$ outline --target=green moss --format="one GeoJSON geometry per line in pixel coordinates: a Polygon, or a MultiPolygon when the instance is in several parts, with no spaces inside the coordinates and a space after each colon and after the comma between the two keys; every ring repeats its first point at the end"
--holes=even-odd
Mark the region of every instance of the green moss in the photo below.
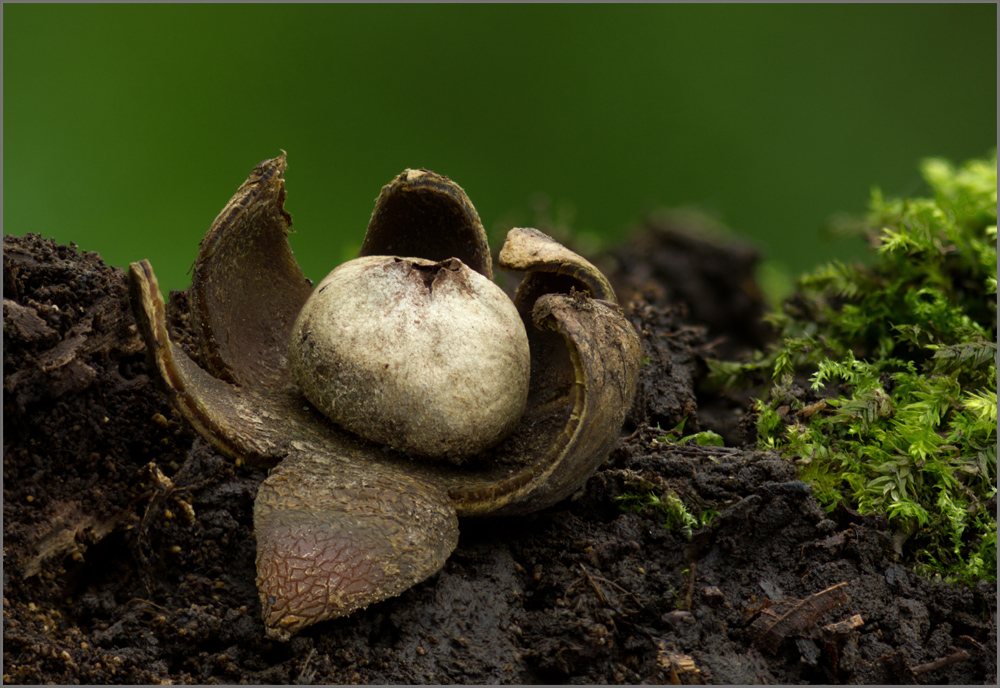
{"type": "Polygon", "coordinates": [[[655,439],[659,442],[665,444],[676,444],[680,445],[693,444],[700,446],[724,446],[724,438],[720,435],[710,430],[706,430],[684,436],[684,429],[688,417],[684,417],[674,428],[668,431],[663,431],[657,424],[657,429],[664,433],[655,439]]]}
{"type": "Polygon", "coordinates": [[[996,579],[996,515],[989,502],[996,494],[997,393],[996,302],[997,254],[997,162],[995,152],[991,160],[974,160],[956,168],[937,158],[923,162],[923,172],[934,197],[887,200],[875,189],[868,218],[851,229],[866,238],[875,251],[873,266],[847,265],[834,261],[798,279],[796,293],[770,319],[780,333],[777,344],[743,362],[717,361],[711,364],[713,380],[725,386],[771,380],[754,405],[758,443],[795,459],[820,501],[830,509],[842,500],[865,513],[884,513],[895,531],[897,550],[921,569],[954,580],[996,579]]]}
{"type": "MultiPolygon", "coordinates": [[[[665,518],[663,526],[668,529],[679,528],[684,537],[689,540],[692,536],[692,529],[703,526],[708,522],[701,520],[689,511],[685,504],[674,494],[667,492],[659,495],[651,491],[643,494],[628,493],[617,498],[623,511],[633,511],[637,513],[649,508],[662,513],[665,518]]],[[[711,516],[717,515],[713,511],[711,516]]]]}

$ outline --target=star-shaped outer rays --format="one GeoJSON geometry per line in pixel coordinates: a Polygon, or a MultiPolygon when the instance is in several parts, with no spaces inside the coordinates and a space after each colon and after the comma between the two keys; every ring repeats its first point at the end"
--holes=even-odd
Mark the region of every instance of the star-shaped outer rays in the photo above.
{"type": "MultiPolygon", "coordinates": [[[[459,515],[528,513],[554,504],[580,488],[616,443],[636,387],[640,353],[639,337],[620,311],[608,281],[592,264],[535,229],[511,229],[499,257],[499,268],[526,273],[513,301],[526,328],[532,358],[527,407],[516,430],[498,445],[456,466],[405,455],[347,433],[313,408],[297,388],[288,368],[288,341],[295,318],[313,289],[295,260],[287,240],[291,218],[284,209],[285,154],[259,164],[217,218],[202,241],[189,291],[191,355],[180,344],[180,333],[169,332],[165,306],[151,265],[146,260],[130,265],[131,299],[153,366],[182,414],[219,450],[239,461],[274,466],[256,498],[257,580],[267,636],[283,641],[315,622],[344,615],[400,593],[439,570],[457,543],[459,515]]],[[[381,190],[360,255],[395,255],[440,261],[455,258],[492,280],[492,261],[484,229],[464,190],[446,177],[424,170],[406,170],[381,190]]]]}

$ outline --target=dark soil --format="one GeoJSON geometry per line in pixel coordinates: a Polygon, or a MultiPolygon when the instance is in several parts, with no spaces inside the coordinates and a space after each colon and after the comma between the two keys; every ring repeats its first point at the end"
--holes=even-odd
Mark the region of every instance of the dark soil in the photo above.
{"type": "Polygon", "coordinates": [[[648,226],[609,258],[621,297],[647,348],[640,393],[619,447],[576,497],[530,517],[463,519],[460,543],[443,570],[400,596],[344,618],[310,627],[286,644],[265,641],[255,583],[252,505],[263,471],[234,467],[184,423],[150,376],[129,307],[124,272],[105,266],[98,256],[32,236],[4,238],[4,683],[29,683],[886,683],[992,684],[997,682],[996,586],[984,583],[973,588],[945,585],[917,576],[895,557],[883,521],[842,508],[825,514],[787,459],[739,444],[745,399],[698,397],[707,355],[733,355],[763,342],[767,334],[757,323],[763,307],[751,276],[756,256],[747,248],[696,241],[661,224],[648,226]],[[695,516],[719,515],[689,538],[659,510],[623,511],[620,496],[649,493],[679,497],[695,516]],[[686,417],[685,431],[712,428],[727,438],[727,447],[681,445],[665,433],[686,417]]]}

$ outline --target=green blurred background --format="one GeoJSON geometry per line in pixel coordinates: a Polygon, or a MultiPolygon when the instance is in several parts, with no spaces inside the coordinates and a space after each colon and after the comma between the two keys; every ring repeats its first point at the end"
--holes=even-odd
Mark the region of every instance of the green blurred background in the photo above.
{"type": "Polygon", "coordinates": [[[287,207],[295,219],[292,245],[308,277],[319,279],[358,248],[379,189],[405,167],[426,167],[450,176],[466,189],[496,242],[505,226],[532,223],[539,193],[578,230],[617,241],[655,206],[699,205],[757,243],[770,258],[796,272],[831,257],[852,258],[864,253],[858,242],[832,242],[820,230],[835,212],[863,212],[873,184],[891,195],[921,193],[918,160],[933,154],[957,161],[986,154],[997,142],[997,4],[959,5],[232,5],[3,5],[4,233],[35,232],[100,253],[111,265],[151,258],[164,289],[184,288],[203,233],[256,163],[288,150],[287,207]]]}

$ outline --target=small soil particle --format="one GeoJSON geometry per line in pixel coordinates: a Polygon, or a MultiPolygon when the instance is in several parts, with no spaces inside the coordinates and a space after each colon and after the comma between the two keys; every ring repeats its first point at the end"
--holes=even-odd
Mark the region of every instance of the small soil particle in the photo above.
{"type": "Polygon", "coordinates": [[[4,683],[668,683],[997,683],[996,587],[984,583],[969,589],[921,578],[896,559],[883,520],[842,509],[827,515],[789,461],[739,444],[740,400],[699,396],[705,356],[754,348],[767,336],[755,324],[762,308],[752,285],[753,256],[744,249],[676,238],[670,228],[653,223],[612,257],[622,267],[614,277],[623,305],[644,340],[646,359],[638,397],[620,445],[577,496],[529,516],[462,520],[460,544],[441,571],[401,595],[349,616],[310,627],[286,644],[265,641],[254,577],[253,501],[265,472],[236,465],[213,450],[172,409],[164,393],[151,379],[130,309],[124,271],[104,265],[99,256],[32,236],[4,236],[4,683]],[[620,496],[647,492],[675,496],[694,515],[719,514],[688,539],[655,508],[625,513],[620,496]],[[726,437],[727,447],[679,445],[663,434],[686,417],[685,432],[710,428],[726,437]],[[684,265],[683,286],[665,276],[684,265]]]}

